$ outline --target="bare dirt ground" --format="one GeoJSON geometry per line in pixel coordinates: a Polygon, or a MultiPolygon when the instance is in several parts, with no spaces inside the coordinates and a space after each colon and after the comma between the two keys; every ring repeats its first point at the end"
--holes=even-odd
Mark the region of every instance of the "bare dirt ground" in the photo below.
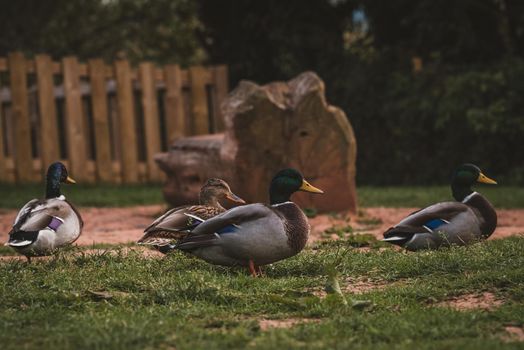
{"type": "Polygon", "coordinates": [[[262,319],[258,321],[260,329],[263,331],[266,331],[272,328],[290,328],[298,324],[314,322],[317,323],[321,321],[319,319],[303,318],[289,318],[287,319],[280,319],[276,320],[270,319],[262,319]]]}
{"type": "MultiPolygon", "coordinates": [[[[77,240],[76,244],[86,246],[102,243],[113,244],[136,242],[142,235],[145,228],[167,208],[161,205],[151,205],[126,208],[80,208],[85,224],[81,237],[77,240]]],[[[374,207],[361,209],[358,216],[341,214],[331,215],[319,215],[310,220],[312,231],[309,244],[326,238],[339,239],[336,234],[325,234],[324,231],[333,227],[343,228],[351,225],[353,232],[371,234],[380,239],[384,231],[415,210],[415,208],[393,208],[374,207]]],[[[463,310],[474,308],[479,308],[488,310],[501,306],[502,302],[490,292],[459,296],[451,298],[438,305],[463,310]]],[[[518,234],[524,234],[524,209],[498,210],[499,219],[498,228],[489,239],[496,239],[518,234]]],[[[360,294],[376,289],[383,289],[389,285],[384,281],[353,279],[349,278],[341,281],[342,290],[355,294],[360,294]]],[[[0,242],[6,242],[13,221],[18,211],[0,209],[0,242]]],[[[291,327],[298,323],[308,322],[308,319],[269,320],[264,319],[260,321],[261,329],[266,330],[272,328],[291,327]]],[[[508,326],[506,330],[508,339],[524,339],[524,332],[521,327],[508,326]]],[[[159,257],[163,255],[153,250],[134,247],[125,247],[126,252],[137,250],[150,257],[159,257]]],[[[24,259],[13,251],[13,255],[0,257],[0,260],[24,259]]],[[[107,253],[106,249],[91,249],[83,252],[88,254],[107,253]]],[[[325,296],[325,292],[321,289],[312,292],[321,297],[325,296]]]]}
{"type": "Polygon", "coordinates": [[[467,294],[455,297],[453,297],[438,304],[440,306],[444,306],[459,310],[479,309],[488,310],[492,310],[502,305],[503,304],[503,300],[497,298],[493,293],[489,292],[482,292],[484,293],[471,294],[467,294]]]}
{"type": "Polygon", "coordinates": [[[503,340],[510,342],[516,341],[520,342],[524,342],[524,330],[522,327],[518,326],[507,326],[506,325],[505,330],[507,332],[506,336],[503,337],[503,340]]]}
{"type": "MultiPolygon", "coordinates": [[[[141,237],[145,228],[166,209],[161,205],[152,205],[150,206],[140,206],[125,208],[79,208],[85,223],[81,237],[77,240],[76,245],[91,245],[101,243],[107,243],[112,244],[134,242],[141,237]]],[[[404,217],[415,210],[415,208],[393,208],[373,207],[361,209],[358,216],[340,214],[334,215],[319,215],[310,220],[312,231],[309,243],[314,242],[326,237],[324,231],[335,226],[340,228],[351,226],[355,233],[369,233],[380,239],[385,230],[399,221],[404,217]]],[[[500,238],[524,233],[524,209],[498,210],[499,220],[498,228],[490,239],[500,238]]],[[[8,233],[18,211],[12,210],[0,210],[0,242],[7,242],[8,233]]],[[[334,234],[329,238],[337,239],[338,235],[334,234]]]]}

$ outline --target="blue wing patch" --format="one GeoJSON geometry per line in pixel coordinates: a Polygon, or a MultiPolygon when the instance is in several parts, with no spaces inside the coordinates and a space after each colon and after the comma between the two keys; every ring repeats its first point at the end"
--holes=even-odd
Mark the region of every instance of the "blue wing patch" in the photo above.
{"type": "Polygon", "coordinates": [[[425,223],[425,227],[432,231],[445,224],[449,223],[449,221],[442,219],[434,219],[425,223]]]}
{"type": "Polygon", "coordinates": [[[222,234],[232,233],[238,231],[239,227],[237,225],[231,224],[233,225],[229,225],[217,231],[217,232],[219,235],[222,234]]]}
{"type": "MultiPolygon", "coordinates": [[[[187,230],[191,231],[204,221],[206,221],[196,216],[191,214],[185,213],[185,215],[189,217],[187,230]]],[[[223,234],[235,232],[239,229],[239,225],[231,224],[221,229],[216,232],[218,234],[223,234]]]]}

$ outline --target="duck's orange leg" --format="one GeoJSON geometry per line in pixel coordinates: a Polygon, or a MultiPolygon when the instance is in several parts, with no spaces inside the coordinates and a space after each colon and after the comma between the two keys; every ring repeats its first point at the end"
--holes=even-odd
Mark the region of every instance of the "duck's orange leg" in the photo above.
{"type": "Polygon", "coordinates": [[[261,266],[258,266],[256,267],[258,276],[263,277],[264,277],[264,273],[261,266]]]}
{"type": "Polygon", "coordinates": [[[253,260],[250,259],[249,262],[249,267],[250,273],[251,273],[253,277],[257,277],[257,273],[255,265],[253,261],[253,260]]]}

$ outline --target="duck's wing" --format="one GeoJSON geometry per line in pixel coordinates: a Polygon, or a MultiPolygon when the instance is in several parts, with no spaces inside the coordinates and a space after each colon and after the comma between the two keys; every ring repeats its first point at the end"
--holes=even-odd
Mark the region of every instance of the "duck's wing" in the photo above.
{"type": "Polygon", "coordinates": [[[141,244],[159,246],[170,244],[174,240],[181,239],[187,235],[189,231],[205,220],[222,212],[224,210],[217,207],[198,205],[193,206],[185,206],[172,209],[153,222],[145,231],[144,236],[137,242],[141,244]]]}
{"type": "Polygon", "coordinates": [[[13,229],[18,228],[26,221],[30,214],[33,209],[38,205],[40,201],[37,199],[32,199],[23,206],[18,213],[13,223],[13,229]]]}
{"type": "Polygon", "coordinates": [[[189,235],[173,247],[183,250],[191,250],[215,244],[221,235],[236,231],[246,222],[263,218],[271,215],[275,215],[272,209],[262,204],[258,203],[236,207],[205,221],[197,226],[189,235]]]}
{"type": "Polygon", "coordinates": [[[40,200],[34,199],[26,204],[20,211],[15,219],[12,230],[9,233],[9,240],[7,244],[11,246],[26,246],[36,241],[39,231],[48,228],[55,230],[65,221],[61,217],[65,216],[65,209],[63,201],[57,202],[59,199],[45,200],[40,200]]]}
{"type": "Polygon", "coordinates": [[[156,227],[156,225],[160,223],[167,217],[173,213],[183,208],[187,208],[187,206],[179,206],[181,207],[176,207],[169,210],[152,222],[144,231],[144,232],[148,232],[152,230],[156,227]]]}
{"type": "Polygon", "coordinates": [[[401,245],[410,240],[415,234],[424,233],[432,233],[441,226],[448,223],[454,218],[460,214],[468,210],[468,206],[459,202],[441,202],[415,212],[409,215],[393,227],[389,228],[384,234],[384,241],[401,245]]]}

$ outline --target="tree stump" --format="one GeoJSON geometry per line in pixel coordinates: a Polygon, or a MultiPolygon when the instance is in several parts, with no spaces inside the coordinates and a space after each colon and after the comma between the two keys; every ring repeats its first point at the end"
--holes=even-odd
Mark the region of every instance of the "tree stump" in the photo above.
{"type": "Polygon", "coordinates": [[[229,183],[233,191],[249,202],[268,202],[268,189],[271,178],[278,170],[288,167],[296,168],[315,186],[324,190],[325,195],[314,195],[299,192],[292,199],[304,208],[316,208],[319,212],[348,210],[355,213],[357,207],[355,179],[356,142],[352,128],[345,114],[341,109],[327,104],[323,81],[314,72],[306,72],[287,82],[276,82],[263,86],[243,80],[222,104],[226,133],[220,134],[182,138],[175,141],[168,152],[157,156],[157,162],[167,175],[168,180],[164,188],[164,195],[169,204],[176,205],[196,202],[200,187],[208,177],[221,177],[229,183]]]}

